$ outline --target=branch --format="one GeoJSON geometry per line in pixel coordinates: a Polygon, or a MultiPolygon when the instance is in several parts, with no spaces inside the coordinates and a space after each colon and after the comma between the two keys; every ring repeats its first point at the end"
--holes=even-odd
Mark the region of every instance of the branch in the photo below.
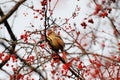
{"type": "MultiPolygon", "coordinates": [[[[9,34],[12,40],[15,41],[17,40],[14,34],[11,29],[11,28],[6,19],[4,21],[5,27],[6,27],[9,34]]],[[[0,16],[5,16],[1,8],[0,9],[0,16]]]]}
{"type": "Polygon", "coordinates": [[[19,56],[16,54],[15,54],[17,58],[19,58],[21,62],[22,62],[26,65],[33,71],[37,73],[41,76],[42,80],[47,80],[45,78],[40,71],[36,70],[38,69],[33,67],[32,66],[19,56]]]}
{"type": "MultiPolygon", "coordinates": [[[[6,19],[4,21],[5,27],[6,27],[8,32],[10,36],[13,41],[17,41],[17,40],[14,34],[11,29],[11,28],[6,19]]],[[[17,46],[12,44],[11,49],[9,49],[10,55],[12,53],[13,55],[15,48],[15,46],[17,46]]],[[[7,59],[5,59],[5,61],[1,63],[0,64],[0,68],[1,68],[9,61],[10,57],[7,59]]],[[[0,7],[0,15],[1,17],[5,15],[4,14],[2,10],[1,9],[0,7]]],[[[2,43],[1,44],[5,47],[7,46],[2,43]]]]}
{"type": "MultiPolygon", "coordinates": [[[[75,72],[72,68],[73,67],[69,67],[70,72],[78,78],[80,79],[78,80],[85,80],[84,77],[75,72]]],[[[57,54],[59,57],[60,61],[64,64],[66,64],[66,61],[58,54],[57,54]]]]}
{"type": "MultiPolygon", "coordinates": [[[[45,37],[46,42],[47,40],[46,32],[47,26],[47,11],[48,7],[47,4],[43,7],[45,7],[45,12],[44,10],[45,18],[45,22],[44,20],[45,27],[45,31],[44,33],[45,37]]],[[[47,0],[46,1],[47,3],[47,0]]]]}
{"type": "Polygon", "coordinates": [[[8,48],[5,44],[5,43],[0,41],[0,45],[2,45],[5,49],[9,49],[8,48]]]}
{"type": "Polygon", "coordinates": [[[120,33],[117,29],[113,21],[110,17],[107,16],[107,17],[111,23],[113,29],[115,33],[114,34],[117,39],[119,34],[120,36],[120,33]]]}
{"type": "MultiPolygon", "coordinates": [[[[20,5],[21,4],[26,0],[20,0],[15,6],[14,8],[10,10],[10,12],[6,15],[5,16],[1,8],[0,9],[0,15],[2,18],[0,20],[0,24],[4,22],[5,27],[6,27],[8,32],[10,36],[13,41],[11,45],[11,49],[9,49],[10,54],[14,54],[15,52],[15,48],[16,46],[15,41],[16,43],[17,39],[14,34],[13,31],[12,31],[10,26],[7,20],[7,18],[9,18],[17,9],[20,5]]],[[[1,68],[8,62],[10,58],[6,59],[3,63],[0,64],[0,68],[1,68]]],[[[3,43],[2,45],[6,47],[3,43]]]]}
{"type": "MultiPolygon", "coordinates": [[[[27,0],[20,0],[9,12],[5,15],[1,17],[0,21],[0,25],[1,24],[11,16],[18,8],[22,3],[26,1],[27,0]]],[[[2,13],[0,10],[0,15],[2,13]]]]}

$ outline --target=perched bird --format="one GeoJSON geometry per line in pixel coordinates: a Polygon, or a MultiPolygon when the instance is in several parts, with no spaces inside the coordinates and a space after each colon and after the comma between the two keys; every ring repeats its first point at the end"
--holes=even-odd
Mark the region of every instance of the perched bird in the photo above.
{"type": "Polygon", "coordinates": [[[61,37],[55,33],[55,32],[50,29],[48,31],[48,36],[47,37],[48,43],[51,49],[56,52],[59,52],[59,50],[63,51],[64,49],[65,44],[61,37]]]}

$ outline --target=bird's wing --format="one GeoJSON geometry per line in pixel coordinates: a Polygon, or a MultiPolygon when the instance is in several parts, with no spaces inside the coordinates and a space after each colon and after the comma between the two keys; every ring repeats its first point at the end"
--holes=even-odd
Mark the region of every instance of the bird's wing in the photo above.
{"type": "Polygon", "coordinates": [[[63,49],[65,45],[63,41],[60,37],[56,37],[56,40],[59,45],[60,48],[63,49]]]}
{"type": "Polygon", "coordinates": [[[56,37],[50,36],[47,38],[49,42],[52,47],[58,47],[58,45],[56,37]]]}
{"type": "Polygon", "coordinates": [[[62,39],[59,35],[55,35],[55,37],[60,37],[58,38],[62,39]]]}

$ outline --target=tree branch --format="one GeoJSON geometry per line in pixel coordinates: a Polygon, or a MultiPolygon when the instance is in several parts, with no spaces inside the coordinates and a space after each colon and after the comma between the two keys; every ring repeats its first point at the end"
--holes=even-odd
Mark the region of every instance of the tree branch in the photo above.
{"type": "MultiPolygon", "coordinates": [[[[9,12],[5,15],[1,17],[0,21],[0,25],[1,24],[11,16],[18,8],[22,3],[26,1],[27,0],[20,0],[9,12]]],[[[0,10],[0,15],[2,13],[0,10]]]]}
{"type": "Polygon", "coordinates": [[[38,69],[33,67],[32,66],[19,56],[16,54],[14,54],[18,57],[16,58],[19,58],[21,62],[22,62],[26,65],[33,71],[37,73],[41,76],[42,80],[47,80],[45,78],[40,71],[36,70],[38,69]]]}
{"type": "MultiPolygon", "coordinates": [[[[6,27],[8,32],[10,36],[14,43],[15,40],[16,42],[17,40],[14,34],[11,29],[11,28],[6,19],[4,21],[5,28],[6,27]]],[[[12,44],[11,47],[11,49],[9,49],[10,54],[13,54],[15,49],[16,44],[12,44]]],[[[6,60],[0,64],[0,68],[1,68],[9,61],[10,57],[8,59],[4,59],[6,60]]],[[[0,16],[4,16],[4,14],[2,10],[1,9],[0,7],[0,16]]],[[[6,48],[6,45],[2,44],[5,48],[6,48]]]]}
{"type": "Polygon", "coordinates": [[[114,34],[117,39],[119,34],[120,36],[120,33],[117,29],[113,21],[110,17],[107,16],[107,17],[111,23],[113,29],[115,33],[114,34]]]}
{"type": "MultiPolygon", "coordinates": [[[[70,72],[78,78],[80,79],[78,80],[85,80],[84,77],[79,74],[76,73],[72,68],[73,67],[69,67],[70,72]]],[[[59,57],[60,61],[64,64],[66,64],[65,60],[58,54],[57,54],[59,57]]]]}
{"type": "MultiPolygon", "coordinates": [[[[17,40],[13,32],[12,32],[11,28],[6,19],[4,21],[5,27],[6,27],[9,34],[12,40],[15,41],[17,40]]],[[[4,16],[4,14],[1,8],[0,9],[0,16],[4,16]]]]}

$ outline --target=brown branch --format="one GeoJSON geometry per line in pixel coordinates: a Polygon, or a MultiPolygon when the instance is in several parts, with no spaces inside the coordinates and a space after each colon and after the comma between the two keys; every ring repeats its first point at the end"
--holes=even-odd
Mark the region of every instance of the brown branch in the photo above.
{"type": "Polygon", "coordinates": [[[33,67],[32,66],[19,56],[16,54],[15,54],[17,58],[19,58],[21,62],[22,62],[26,65],[33,71],[37,73],[41,76],[42,79],[40,80],[46,80],[44,76],[42,75],[40,71],[36,70],[38,69],[33,67]]]}
{"type": "MultiPolygon", "coordinates": [[[[74,77],[76,77],[80,80],[85,80],[84,77],[74,71],[72,67],[69,67],[70,72],[74,75],[76,76],[74,77]]],[[[58,54],[56,55],[58,55],[61,62],[65,64],[66,64],[66,61],[58,54]]]]}
{"type": "MultiPolygon", "coordinates": [[[[22,3],[26,1],[27,0],[20,0],[9,12],[5,15],[1,17],[0,21],[0,25],[1,24],[11,16],[18,8],[22,3]]],[[[0,15],[2,13],[0,10],[0,15]]]]}
{"type": "Polygon", "coordinates": [[[113,29],[115,33],[114,34],[117,39],[118,35],[120,35],[120,33],[117,29],[113,21],[110,17],[107,16],[107,17],[111,23],[113,29]]]}
{"type": "Polygon", "coordinates": [[[47,22],[46,24],[47,20],[47,10],[45,10],[45,32],[44,33],[46,42],[47,40],[46,32],[47,26],[47,22]]]}
{"type": "Polygon", "coordinates": [[[89,55],[95,55],[103,58],[114,62],[120,63],[120,61],[115,59],[113,59],[109,57],[102,55],[101,55],[97,53],[86,53],[89,55]]]}
{"type": "MultiPolygon", "coordinates": [[[[17,40],[12,30],[11,29],[10,25],[9,24],[5,18],[4,23],[5,27],[6,27],[9,34],[12,40],[15,41],[17,40]]],[[[1,8],[0,9],[0,16],[5,16],[1,8]]]]}
{"type": "MultiPolygon", "coordinates": [[[[2,18],[0,20],[0,24],[4,22],[4,24],[10,36],[13,41],[11,45],[11,48],[9,50],[10,54],[14,54],[15,53],[15,49],[16,45],[15,43],[17,40],[17,39],[14,34],[13,31],[12,31],[10,26],[7,20],[17,9],[25,0],[21,0],[14,6],[16,7],[13,7],[7,15],[4,15],[4,14],[1,8],[0,9],[0,15],[2,18]]],[[[9,61],[10,57],[9,58],[5,60],[5,61],[0,64],[0,68],[1,68],[9,61]]],[[[6,48],[4,44],[3,46],[6,48]]]]}
{"type": "MultiPolygon", "coordinates": [[[[8,32],[10,36],[14,43],[15,40],[16,42],[17,40],[12,30],[11,29],[11,28],[6,19],[4,21],[5,28],[6,27],[8,32]]],[[[11,49],[9,49],[10,54],[13,54],[15,49],[16,44],[12,44],[11,49]]],[[[9,61],[10,57],[9,58],[5,60],[5,61],[0,64],[0,68],[1,68],[9,61]]],[[[4,16],[4,14],[2,10],[1,9],[0,7],[0,16],[4,16]]],[[[4,45],[3,45],[4,47],[6,46],[4,45]]]]}

